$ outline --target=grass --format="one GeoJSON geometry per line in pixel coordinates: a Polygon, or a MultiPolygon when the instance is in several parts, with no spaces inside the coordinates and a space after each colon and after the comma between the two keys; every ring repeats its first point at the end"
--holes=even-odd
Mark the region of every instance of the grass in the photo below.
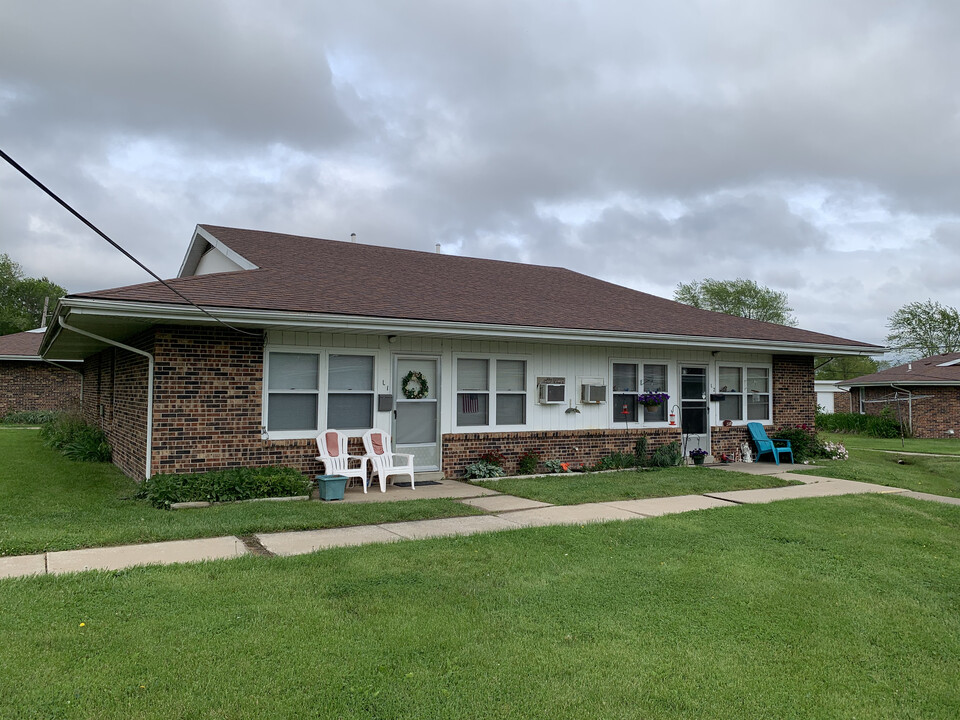
{"type": "Polygon", "coordinates": [[[0,581],[0,718],[31,718],[502,718],[955,718],[960,710],[960,620],[960,508],[888,496],[850,496],[749,506],[602,525],[539,528],[486,535],[331,550],[295,558],[250,558],[193,565],[0,581]]]}
{"type": "Polygon", "coordinates": [[[765,476],[690,467],[678,467],[650,470],[582,474],[578,473],[550,476],[509,478],[473,481],[478,485],[513,495],[558,505],[673,496],[758,488],[781,487],[800,483],[771,476],[765,476]]]}
{"type": "Polygon", "coordinates": [[[481,511],[451,500],[420,500],[400,502],[349,504],[297,501],[281,503],[245,503],[194,510],[169,511],[153,508],[144,500],[133,499],[138,486],[109,463],[74,462],[43,446],[35,430],[0,431],[0,556],[89,547],[179,539],[322,528],[476,514],[481,511]]]}
{"type": "Polygon", "coordinates": [[[900,451],[908,452],[953,455],[960,456],[960,439],[927,439],[905,438],[902,445],[899,438],[894,439],[876,438],[852,434],[820,433],[821,440],[833,442],[841,442],[848,448],[900,451]]]}
{"type": "MultiPolygon", "coordinates": [[[[875,451],[879,449],[887,449],[888,444],[895,443],[897,447],[888,449],[899,449],[899,440],[889,440],[857,436],[825,434],[820,439],[836,442],[839,438],[846,446],[851,456],[845,461],[817,461],[817,466],[799,473],[867,482],[952,497],[960,497],[960,457],[932,457],[917,455],[902,455],[875,451]]],[[[944,440],[907,440],[909,452],[940,452],[941,443],[952,442],[944,440]]]]}

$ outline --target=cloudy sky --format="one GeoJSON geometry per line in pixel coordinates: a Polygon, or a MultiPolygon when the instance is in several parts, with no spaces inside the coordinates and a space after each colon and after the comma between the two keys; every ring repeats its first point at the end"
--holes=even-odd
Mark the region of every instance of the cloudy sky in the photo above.
{"type": "MultiPolygon", "coordinates": [[[[356,231],[361,242],[466,255],[562,266],[670,298],[678,282],[745,277],[787,293],[801,327],[866,341],[883,341],[887,317],[905,302],[930,299],[960,307],[960,4],[953,2],[706,0],[699,2],[464,0],[294,1],[132,0],[0,0],[0,146],[163,277],[175,275],[197,222],[344,239],[356,231]]],[[[146,276],[4,164],[0,169],[0,247],[34,276],[44,275],[75,292],[143,281],[146,276]]]]}

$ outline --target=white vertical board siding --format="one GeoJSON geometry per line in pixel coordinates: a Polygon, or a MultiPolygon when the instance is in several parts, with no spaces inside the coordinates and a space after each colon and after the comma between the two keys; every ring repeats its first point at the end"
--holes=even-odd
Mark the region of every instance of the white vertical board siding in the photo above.
{"type": "MultiPolygon", "coordinates": [[[[481,357],[522,359],[527,361],[527,423],[522,429],[528,431],[623,428],[623,423],[613,423],[611,403],[585,404],[580,402],[581,383],[584,378],[592,378],[607,386],[610,395],[612,361],[659,362],[668,365],[668,390],[671,407],[679,398],[679,367],[683,364],[708,366],[708,392],[716,392],[716,367],[725,363],[773,364],[771,354],[720,352],[715,356],[708,350],[553,344],[405,336],[398,336],[396,342],[390,343],[385,335],[367,335],[332,333],[269,331],[267,335],[268,350],[284,347],[334,350],[355,349],[375,355],[376,393],[393,393],[393,368],[395,355],[440,357],[440,433],[499,431],[497,427],[482,429],[456,427],[456,358],[464,355],[481,357]],[[565,377],[567,403],[562,405],[539,405],[536,377],[565,377]],[[574,406],[579,412],[564,412],[574,406]]],[[[377,427],[390,430],[392,417],[390,412],[375,412],[377,427]]],[[[715,403],[711,403],[711,425],[717,423],[715,403]]]]}

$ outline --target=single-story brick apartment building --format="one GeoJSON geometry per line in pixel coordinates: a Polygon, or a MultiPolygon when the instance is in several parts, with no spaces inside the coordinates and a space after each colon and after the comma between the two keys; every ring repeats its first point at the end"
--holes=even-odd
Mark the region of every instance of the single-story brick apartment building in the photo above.
{"type": "Polygon", "coordinates": [[[82,376],[80,372],[80,363],[74,361],[56,365],[47,362],[39,355],[39,348],[44,336],[44,328],[0,336],[0,419],[11,413],[23,412],[75,410],[79,408],[82,389],[82,376]]]}
{"type": "Polygon", "coordinates": [[[452,478],[487,450],[504,453],[508,471],[527,452],[574,463],[592,463],[614,451],[631,452],[637,436],[648,435],[651,449],[673,440],[716,453],[735,451],[748,437],[746,422],[756,420],[772,427],[815,422],[814,356],[876,354],[883,348],[848,339],[701,310],[563,269],[213,226],[197,227],[173,287],[204,309],[197,309],[157,282],[68,296],[61,301],[41,347],[45,357],[82,360],[85,376],[83,411],[87,420],[104,428],[113,446],[115,462],[131,477],[247,465],[282,464],[317,473],[314,437],[327,426],[348,432],[356,451],[363,431],[374,426],[392,434],[398,451],[414,453],[417,471],[440,471],[452,478]],[[669,393],[669,401],[650,410],[637,402],[640,391],[669,393]]]}
{"type": "Polygon", "coordinates": [[[928,438],[960,437],[960,351],[927,357],[878,372],[837,383],[850,389],[854,411],[867,414],[879,414],[887,407],[905,421],[915,437],[928,438]]]}

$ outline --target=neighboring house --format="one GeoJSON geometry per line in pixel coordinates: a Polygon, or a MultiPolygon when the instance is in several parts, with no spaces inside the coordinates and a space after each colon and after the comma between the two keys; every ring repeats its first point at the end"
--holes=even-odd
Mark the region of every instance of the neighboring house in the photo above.
{"type": "Polygon", "coordinates": [[[0,336],[0,418],[14,412],[79,409],[81,393],[81,381],[80,364],[76,362],[63,363],[63,368],[46,362],[39,356],[39,348],[44,336],[42,329],[0,336]],[[71,365],[75,366],[73,370],[67,368],[71,365]]]}
{"type": "Polygon", "coordinates": [[[845,381],[815,380],[816,402],[821,411],[828,414],[837,413],[847,413],[852,412],[850,391],[844,387],[838,387],[838,382],[845,385],[845,381]]]}
{"type": "Polygon", "coordinates": [[[327,426],[348,432],[355,452],[362,432],[373,426],[392,433],[398,450],[415,454],[417,471],[439,470],[453,478],[486,451],[503,452],[510,471],[525,452],[576,463],[592,463],[612,452],[632,452],[636,437],[647,435],[651,449],[675,440],[716,453],[736,451],[747,438],[746,422],[756,420],[770,427],[814,422],[814,355],[877,354],[883,348],[842,338],[702,310],[562,269],[212,226],[197,226],[178,277],[169,283],[223,322],[215,321],[157,282],[69,296],[60,301],[41,350],[46,357],[84,360],[84,416],[104,429],[113,445],[115,462],[132,476],[246,465],[283,464],[318,473],[314,437],[327,426]],[[638,392],[669,392],[669,402],[650,411],[637,403],[638,392]]]}
{"type": "Polygon", "coordinates": [[[869,414],[880,414],[886,407],[906,421],[915,437],[928,438],[957,437],[960,432],[960,353],[949,353],[924,358],[882,371],[841,382],[851,388],[854,411],[869,414]]]}

